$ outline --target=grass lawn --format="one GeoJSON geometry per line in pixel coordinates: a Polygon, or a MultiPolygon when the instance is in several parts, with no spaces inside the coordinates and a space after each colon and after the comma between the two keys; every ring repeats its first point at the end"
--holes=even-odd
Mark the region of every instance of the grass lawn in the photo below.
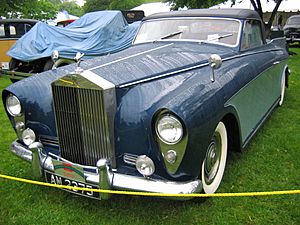
{"type": "MultiPolygon", "coordinates": [[[[48,224],[174,224],[281,224],[300,224],[300,195],[269,196],[257,197],[225,197],[202,199],[195,199],[188,201],[175,201],[148,197],[114,196],[108,201],[99,201],[77,196],[57,189],[37,186],[6,180],[0,178],[0,224],[48,224]]],[[[240,192],[286,190],[300,189],[300,62],[300,48],[289,49],[297,54],[290,57],[289,64],[292,74],[283,107],[276,109],[243,153],[230,153],[225,174],[221,187],[218,192],[240,192]]],[[[16,137],[6,116],[1,102],[0,111],[0,173],[8,175],[31,179],[31,165],[12,155],[8,149],[10,144],[16,137]]],[[[0,81],[0,90],[9,85],[11,81],[2,77],[0,81]]]]}

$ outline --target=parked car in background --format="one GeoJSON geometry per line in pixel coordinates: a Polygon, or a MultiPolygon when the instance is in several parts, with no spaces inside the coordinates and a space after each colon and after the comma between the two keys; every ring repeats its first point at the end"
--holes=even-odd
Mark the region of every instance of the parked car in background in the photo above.
{"type": "Polygon", "coordinates": [[[9,67],[9,62],[11,58],[5,54],[7,53],[7,52],[12,46],[20,37],[26,33],[38,22],[37,20],[29,19],[0,19],[0,69],[8,69],[9,67]]]}
{"type": "Polygon", "coordinates": [[[68,19],[66,20],[58,21],[56,25],[56,26],[61,27],[65,27],[75,21],[77,19],[68,19]]]}
{"type": "Polygon", "coordinates": [[[83,58],[86,59],[97,56],[115,53],[131,46],[133,38],[135,36],[140,22],[135,22],[134,14],[141,11],[132,11],[128,19],[131,23],[129,24],[121,11],[99,11],[97,12],[88,13],[65,27],[54,27],[41,22],[36,25],[32,30],[25,35],[9,50],[7,54],[12,57],[9,69],[15,75],[21,74],[22,76],[38,73],[54,68],[60,67],[69,64],[74,63],[74,57],[78,51],[84,54],[83,58]],[[54,51],[57,53],[54,60],[50,57],[54,51]]]}
{"type": "MultiPolygon", "coordinates": [[[[158,193],[186,194],[200,192],[215,193],[220,185],[225,170],[228,151],[244,149],[259,128],[275,108],[283,103],[289,72],[287,63],[288,57],[284,38],[266,41],[263,23],[256,12],[248,9],[204,9],[169,12],[151,15],[143,20],[132,46],[120,52],[84,61],[80,64],[67,66],[35,75],[7,87],[2,94],[3,100],[7,115],[17,135],[17,140],[11,144],[11,151],[32,164],[33,174],[38,177],[43,177],[50,183],[91,188],[142,191],[158,193]]],[[[83,196],[105,199],[109,198],[109,194],[90,191],[72,191],[83,196]]]]}
{"type": "Polygon", "coordinates": [[[289,17],[283,29],[284,29],[284,34],[286,37],[288,43],[292,43],[297,42],[300,44],[300,15],[295,15],[290,17],[289,17]]]}

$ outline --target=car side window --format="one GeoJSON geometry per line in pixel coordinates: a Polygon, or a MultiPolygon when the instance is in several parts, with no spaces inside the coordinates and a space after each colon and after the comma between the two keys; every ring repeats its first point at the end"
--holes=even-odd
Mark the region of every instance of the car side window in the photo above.
{"type": "Polygon", "coordinates": [[[24,33],[26,33],[33,27],[29,24],[24,24],[25,26],[24,33]]]}
{"type": "Polygon", "coordinates": [[[5,37],[5,33],[4,24],[0,24],[0,37],[5,37]]]}
{"type": "Polygon", "coordinates": [[[252,48],[260,46],[263,44],[262,33],[261,28],[261,24],[259,21],[253,20],[248,20],[250,21],[246,21],[245,24],[242,37],[242,42],[241,49],[243,50],[252,48]]]}
{"type": "Polygon", "coordinates": [[[15,26],[10,25],[9,27],[10,33],[11,37],[12,36],[16,35],[16,30],[15,26]]]}

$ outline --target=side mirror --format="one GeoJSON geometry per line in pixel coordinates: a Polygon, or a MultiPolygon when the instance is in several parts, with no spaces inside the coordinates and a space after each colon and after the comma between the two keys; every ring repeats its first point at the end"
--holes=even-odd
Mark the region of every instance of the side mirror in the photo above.
{"type": "Polygon", "coordinates": [[[209,61],[209,64],[212,69],[212,74],[211,81],[214,82],[215,80],[215,69],[219,69],[221,67],[222,63],[222,59],[219,55],[215,54],[212,54],[209,58],[208,63],[209,61]]]}
{"type": "Polygon", "coordinates": [[[84,55],[84,53],[77,52],[75,58],[74,59],[77,63],[80,62],[81,59],[84,55]]]}

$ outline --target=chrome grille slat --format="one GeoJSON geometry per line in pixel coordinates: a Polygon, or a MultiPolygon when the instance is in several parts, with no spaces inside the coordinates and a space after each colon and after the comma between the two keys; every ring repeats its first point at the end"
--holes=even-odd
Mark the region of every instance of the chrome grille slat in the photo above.
{"type": "Polygon", "coordinates": [[[97,161],[101,158],[105,158],[113,160],[113,150],[111,147],[109,130],[105,107],[104,92],[100,87],[94,88],[85,87],[89,83],[84,79],[84,85],[67,85],[62,82],[55,82],[52,84],[53,100],[60,151],[61,157],[78,164],[90,166],[95,166],[97,161]]]}

